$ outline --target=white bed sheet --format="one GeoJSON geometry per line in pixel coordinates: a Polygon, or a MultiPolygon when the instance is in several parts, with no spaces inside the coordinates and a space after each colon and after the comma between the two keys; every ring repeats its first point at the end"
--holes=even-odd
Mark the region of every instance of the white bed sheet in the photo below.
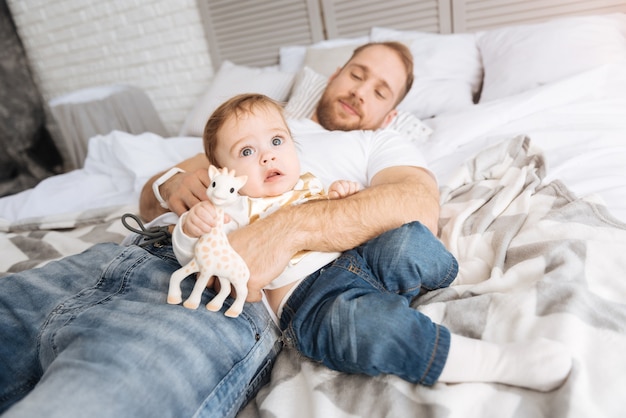
{"type": "Polygon", "coordinates": [[[464,161],[485,147],[521,134],[529,135],[534,145],[542,149],[546,156],[548,169],[545,181],[560,180],[579,197],[604,203],[615,217],[626,222],[626,61],[601,67],[570,78],[503,99],[476,105],[464,111],[443,115],[425,122],[433,129],[433,134],[422,146],[432,169],[441,184],[445,184],[464,161]]]}
{"type": "Polygon", "coordinates": [[[154,174],[202,151],[201,139],[194,137],[181,137],[165,139],[158,135],[150,133],[135,135],[114,130],[111,134],[96,136],[90,139],[88,152],[84,168],[75,170],[46,179],[33,188],[14,195],[0,199],[0,227],[6,228],[13,223],[44,216],[62,216],[66,213],[70,218],[75,213],[90,209],[122,205],[137,205],[142,186],[154,174]]]}

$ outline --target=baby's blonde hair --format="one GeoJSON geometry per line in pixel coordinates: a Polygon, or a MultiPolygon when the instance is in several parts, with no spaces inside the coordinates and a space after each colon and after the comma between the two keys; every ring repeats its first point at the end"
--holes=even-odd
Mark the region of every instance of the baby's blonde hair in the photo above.
{"type": "Polygon", "coordinates": [[[230,118],[238,118],[243,115],[253,114],[257,110],[276,110],[280,115],[288,131],[288,126],[283,114],[283,105],[263,94],[248,93],[235,96],[220,105],[212,114],[209,118],[205,126],[203,134],[203,140],[205,153],[210,163],[218,168],[222,168],[215,156],[215,150],[218,144],[218,135],[219,131],[230,118]]]}

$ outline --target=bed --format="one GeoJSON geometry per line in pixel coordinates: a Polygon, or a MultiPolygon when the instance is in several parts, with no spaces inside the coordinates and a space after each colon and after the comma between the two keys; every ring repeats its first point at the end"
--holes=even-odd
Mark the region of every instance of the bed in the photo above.
{"type": "Polygon", "coordinates": [[[542,393],[496,384],[472,383],[417,386],[392,376],[369,377],[336,373],[285,348],[278,357],[270,382],[239,415],[243,418],[278,417],[621,417],[626,410],[621,397],[626,390],[626,270],[626,112],[626,14],[612,13],[565,17],[461,33],[434,33],[372,25],[368,34],[280,47],[278,64],[253,66],[222,60],[210,87],[189,115],[177,137],[165,138],[153,133],[134,135],[119,131],[92,137],[83,169],[48,178],[32,189],[0,199],[0,275],[35,267],[54,259],[81,251],[100,241],[121,241],[127,233],[119,218],[126,212],[136,213],[139,191],[148,178],[201,150],[200,132],[207,114],[225,98],[244,90],[255,90],[284,101],[290,118],[309,115],[331,71],[344,60],[354,46],[366,40],[400,40],[410,46],[416,61],[416,82],[392,126],[421,147],[441,186],[440,238],[460,261],[460,274],[450,288],[428,293],[413,301],[413,306],[458,334],[497,342],[520,341],[546,337],[566,344],[575,362],[566,384],[550,393],[542,393]]]}

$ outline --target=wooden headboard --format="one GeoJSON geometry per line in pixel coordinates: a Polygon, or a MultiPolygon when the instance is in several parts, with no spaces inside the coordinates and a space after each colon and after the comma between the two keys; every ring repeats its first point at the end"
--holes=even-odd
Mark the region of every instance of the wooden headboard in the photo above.
{"type": "Polygon", "coordinates": [[[198,0],[210,49],[213,66],[217,69],[223,60],[227,60],[244,65],[266,66],[278,63],[278,47],[288,45],[308,45],[325,39],[346,38],[367,35],[373,26],[442,33],[470,32],[502,26],[544,21],[561,16],[626,12],[626,3],[622,0],[383,0],[251,0],[198,0]]]}

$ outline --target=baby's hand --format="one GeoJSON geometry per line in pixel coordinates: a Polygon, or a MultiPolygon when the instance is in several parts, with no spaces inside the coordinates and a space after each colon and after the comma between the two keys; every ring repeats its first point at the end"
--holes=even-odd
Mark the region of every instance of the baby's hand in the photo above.
{"type": "Polygon", "coordinates": [[[337,180],[331,184],[329,188],[328,193],[329,198],[333,199],[342,198],[349,196],[358,192],[360,188],[358,183],[346,180],[337,180]]]}
{"type": "MultiPolygon", "coordinates": [[[[183,223],[182,227],[185,234],[193,238],[196,238],[208,232],[217,225],[217,215],[214,205],[209,201],[203,201],[194,205],[188,212],[183,223]]],[[[225,215],[225,222],[229,221],[228,215],[225,215]]]]}

